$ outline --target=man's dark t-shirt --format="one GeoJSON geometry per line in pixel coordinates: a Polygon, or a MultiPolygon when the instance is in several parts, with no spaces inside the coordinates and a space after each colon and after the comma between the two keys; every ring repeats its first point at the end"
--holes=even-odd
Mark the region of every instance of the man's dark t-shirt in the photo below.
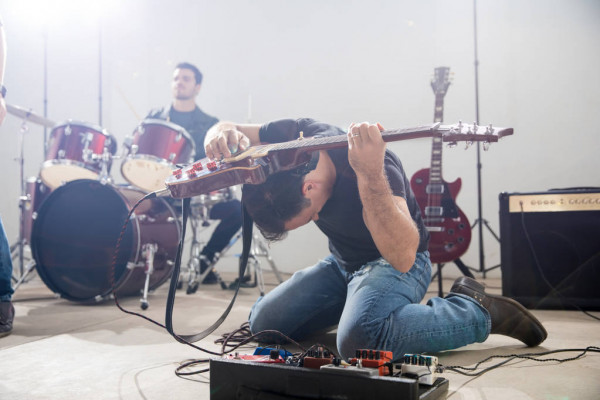
{"type": "MultiPolygon", "coordinates": [[[[362,217],[362,206],[357,185],[356,176],[348,160],[348,148],[340,148],[327,151],[334,164],[337,175],[332,194],[319,214],[319,218],[315,223],[319,228],[329,239],[329,249],[347,271],[351,272],[355,271],[368,262],[381,257],[362,217]]],[[[334,126],[318,122],[311,119],[304,118],[296,120],[289,119],[270,122],[261,127],[259,133],[261,142],[274,143],[296,140],[302,130],[304,136],[322,136],[345,135],[344,131],[334,126]]],[[[384,168],[392,193],[405,199],[412,217],[419,229],[420,241],[418,248],[419,253],[428,249],[429,234],[422,220],[421,213],[399,158],[392,151],[386,150],[384,162],[384,168]]]]}

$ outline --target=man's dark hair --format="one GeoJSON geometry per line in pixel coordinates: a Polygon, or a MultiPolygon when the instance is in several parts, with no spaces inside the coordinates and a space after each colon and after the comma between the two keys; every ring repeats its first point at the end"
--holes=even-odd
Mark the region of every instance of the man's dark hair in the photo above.
{"type": "Polygon", "coordinates": [[[277,173],[268,177],[264,183],[259,185],[245,184],[242,190],[242,202],[265,238],[272,241],[283,239],[286,235],[284,224],[304,209],[310,205],[310,200],[303,196],[302,187],[304,177],[292,170],[277,173]]]}
{"type": "Polygon", "coordinates": [[[188,69],[192,71],[194,73],[196,84],[201,84],[202,82],[203,76],[199,69],[194,65],[190,63],[186,62],[182,62],[178,64],[177,64],[175,68],[176,69],[188,69]]]}

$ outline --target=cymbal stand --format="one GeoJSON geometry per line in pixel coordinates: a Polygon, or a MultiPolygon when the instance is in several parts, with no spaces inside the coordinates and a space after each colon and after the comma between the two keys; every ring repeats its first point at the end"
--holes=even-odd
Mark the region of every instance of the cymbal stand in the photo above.
{"type": "MultiPolygon", "coordinates": [[[[485,259],[483,235],[483,229],[485,226],[499,244],[501,242],[500,238],[493,230],[490,226],[487,220],[482,217],[482,191],[481,174],[482,166],[480,152],[480,142],[477,142],[477,182],[478,216],[470,228],[473,229],[478,225],[479,257],[479,269],[473,269],[474,271],[482,273],[485,280],[487,271],[498,268],[502,265],[498,264],[488,269],[485,265],[485,259]]],[[[475,99],[476,123],[479,124],[479,88],[478,69],[479,65],[478,54],[477,25],[477,0],[473,0],[474,22],[474,60],[475,94],[475,99]]],[[[485,145],[483,150],[486,150],[485,145]]]]}
{"type": "Polygon", "coordinates": [[[12,259],[18,258],[19,270],[19,279],[12,278],[16,281],[14,288],[15,291],[25,280],[28,275],[33,269],[35,267],[35,263],[32,259],[25,267],[24,262],[24,253],[26,242],[24,235],[24,226],[25,222],[24,217],[24,213],[26,204],[30,199],[27,197],[24,173],[24,138],[29,129],[27,123],[27,119],[23,119],[20,130],[19,139],[19,149],[20,153],[19,157],[14,160],[19,162],[20,174],[21,194],[19,198],[19,235],[17,241],[10,246],[11,256],[12,259]]]}

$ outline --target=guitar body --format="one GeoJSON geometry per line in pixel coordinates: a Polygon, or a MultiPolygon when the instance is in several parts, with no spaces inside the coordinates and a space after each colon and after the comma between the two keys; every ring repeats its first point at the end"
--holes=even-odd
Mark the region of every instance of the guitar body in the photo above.
{"type": "Polygon", "coordinates": [[[463,211],[457,206],[455,201],[462,184],[460,177],[450,183],[442,180],[444,189],[440,201],[443,215],[430,217],[426,214],[430,194],[427,193],[427,185],[429,184],[430,168],[418,170],[412,177],[410,183],[421,211],[422,216],[430,235],[429,251],[432,263],[447,263],[461,257],[468,249],[471,239],[471,230],[469,221],[463,211]]]}

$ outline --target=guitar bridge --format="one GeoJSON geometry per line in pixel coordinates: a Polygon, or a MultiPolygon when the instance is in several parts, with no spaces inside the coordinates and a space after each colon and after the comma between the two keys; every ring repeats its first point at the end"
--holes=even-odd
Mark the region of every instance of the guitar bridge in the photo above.
{"type": "Polygon", "coordinates": [[[444,215],[444,211],[443,207],[437,206],[428,206],[426,207],[425,208],[425,215],[428,217],[432,216],[435,217],[440,217],[444,215]]]}

